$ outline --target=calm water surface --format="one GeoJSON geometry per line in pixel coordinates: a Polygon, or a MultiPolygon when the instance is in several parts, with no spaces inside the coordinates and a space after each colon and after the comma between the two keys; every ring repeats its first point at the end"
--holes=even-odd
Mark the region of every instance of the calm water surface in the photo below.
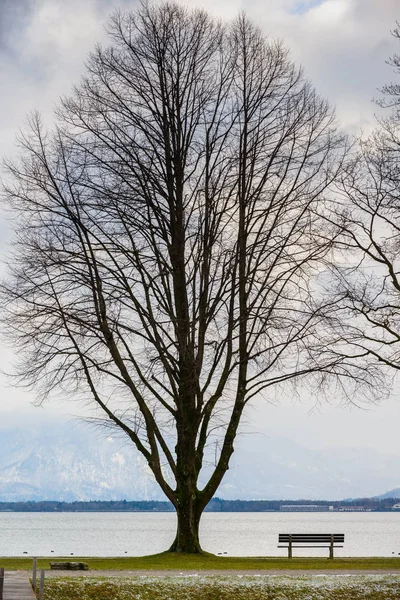
{"type": "MultiPolygon", "coordinates": [[[[106,556],[143,555],[164,551],[173,542],[176,520],[174,513],[11,513],[0,512],[0,556],[21,556],[26,552],[31,556],[50,556],[53,550],[54,555],[106,556]]],[[[277,548],[278,533],[345,533],[345,548],[335,550],[335,556],[385,556],[400,555],[400,513],[204,513],[201,525],[201,542],[204,550],[215,553],[226,552],[228,556],[287,556],[287,550],[277,548]]],[[[329,550],[297,549],[294,555],[327,555],[329,550]]]]}

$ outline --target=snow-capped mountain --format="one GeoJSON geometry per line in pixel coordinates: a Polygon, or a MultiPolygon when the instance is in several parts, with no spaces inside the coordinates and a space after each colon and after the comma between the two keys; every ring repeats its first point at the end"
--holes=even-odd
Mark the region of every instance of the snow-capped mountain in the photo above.
{"type": "Polygon", "coordinates": [[[400,479],[400,462],[396,456],[382,454],[369,447],[329,447],[321,449],[311,449],[274,434],[267,436],[251,436],[251,440],[246,437],[245,443],[238,445],[234,456],[233,465],[221,486],[218,495],[227,499],[243,498],[262,499],[324,499],[339,500],[350,497],[356,498],[369,497],[379,494],[382,490],[395,487],[400,479]]]}
{"type": "MultiPolygon", "coordinates": [[[[123,499],[134,500],[165,499],[143,458],[134,449],[131,442],[115,435],[71,423],[57,421],[23,428],[0,427],[0,501],[39,500],[104,500],[123,499]]],[[[378,494],[384,489],[396,488],[400,479],[400,465],[397,457],[382,455],[369,448],[328,448],[321,450],[312,450],[275,434],[267,435],[252,434],[238,439],[231,466],[216,495],[226,499],[340,499],[348,497],[366,497],[378,494]]]]}
{"type": "Polygon", "coordinates": [[[90,429],[63,424],[52,428],[51,432],[26,429],[0,430],[0,500],[7,501],[52,499],[68,501],[76,500],[137,498],[144,499],[163,498],[145,462],[133,449],[120,438],[111,436],[106,437],[90,429]]]}

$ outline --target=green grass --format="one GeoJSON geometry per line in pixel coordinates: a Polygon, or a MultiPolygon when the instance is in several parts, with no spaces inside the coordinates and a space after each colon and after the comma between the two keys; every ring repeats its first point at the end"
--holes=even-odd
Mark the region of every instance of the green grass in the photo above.
{"type": "MultiPolygon", "coordinates": [[[[393,572],[400,570],[400,557],[386,558],[377,557],[365,558],[336,558],[332,560],[325,558],[296,558],[290,559],[279,557],[219,557],[211,554],[193,555],[174,554],[166,552],[159,554],[141,557],[127,557],[105,558],[68,556],[70,557],[47,557],[38,559],[38,569],[49,569],[49,561],[76,561],[88,563],[90,569],[99,570],[172,570],[267,570],[276,569],[321,570],[372,570],[389,569],[393,572]]],[[[0,559],[0,565],[7,570],[30,570],[32,566],[32,558],[6,557],[0,559]]]]}
{"type": "Polygon", "coordinates": [[[343,576],[297,576],[292,578],[279,576],[242,576],[232,575],[228,577],[209,577],[198,576],[168,577],[98,578],[59,578],[46,580],[44,591],[44,600],[199,600],[378,600],[399,600],[400,576],[367,575],[347,577],[343,576]]]}

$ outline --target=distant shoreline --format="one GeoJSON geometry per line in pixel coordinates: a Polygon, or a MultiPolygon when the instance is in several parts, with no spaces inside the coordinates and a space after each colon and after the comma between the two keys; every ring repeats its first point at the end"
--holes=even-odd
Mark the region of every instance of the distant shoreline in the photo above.
{"type": "MultiPolygon", "coordinates": [[[[36,510],[16,510],[8,509],[4,510],[0,509],[0,514],[9,513],[53,513],[51,514],[60,513],[141,513],[139,514],[147,513],[151,514],[162,513],[174,513],[175,510],[116,510],[109,509],[107,510],[48,510],[44,509],[36,510]]],[[[296,512],[296,514],[305,513],[318,514],[317,511],[288,511],[270,510],[248,511],[226,511],[206,510],[205,513],[246,513],[283,513],[296,512]]],[[[362,511],[349,509],[345,511],[333,510],[335,511],[329,511],[333,514],[344,513],[344,512],[349,513],[369,512],[378,513],[392,513],[396,511],[389,509],[384,509],[368,510],[362,511]]]]}
{"type": "MultiPolygon", "coordinates": [[[[219,498],[213,498],[204,511],[209,512],[311,512],[315,513],[326,512],[389,512],[400,511],[399,498],[367,498],[349,499],[340,501],[300,500],[293,501],[285,500],[226,500],[219,498]]],[[[78,501],[68,502],[51,500],[47,501],[33,501],[11,502],[4,501],[0,502],[0,512],[101,512],[175,512],[172,504],[166,501],[129,501],[125,500],[105,501],[78,501]]]]}

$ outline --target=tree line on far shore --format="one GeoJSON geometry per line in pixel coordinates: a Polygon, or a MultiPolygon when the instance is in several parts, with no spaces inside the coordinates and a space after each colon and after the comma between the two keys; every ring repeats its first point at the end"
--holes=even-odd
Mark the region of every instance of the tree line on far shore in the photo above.
{"type": "MultiPolygon", "coordinates": [[[[136,501],[118,500],[102,501],[92,500],[90,501],[75,501],[71,502],[53,501],[0,502],[0,512],[12,511],[17,512],[117,512],[123,511],[132,512],[174,512],[174,507],[170,502],[153,500],[147,501],[136,501]]],[[[353,507],[361,507],[367,510],[380,511],[392,510],[393,503],[400,502],[400,498],[366,498],[336,501],[328,500],[297,500],[293,501],[283,500],[227,500],[216,497],[212,499],[205,509],[206,512],[257,512],[280,511],[282,505],[300,505],[309,504],[321,506],[329,505],[336,509],[343,507],[349,509],[353,507]]]]}

